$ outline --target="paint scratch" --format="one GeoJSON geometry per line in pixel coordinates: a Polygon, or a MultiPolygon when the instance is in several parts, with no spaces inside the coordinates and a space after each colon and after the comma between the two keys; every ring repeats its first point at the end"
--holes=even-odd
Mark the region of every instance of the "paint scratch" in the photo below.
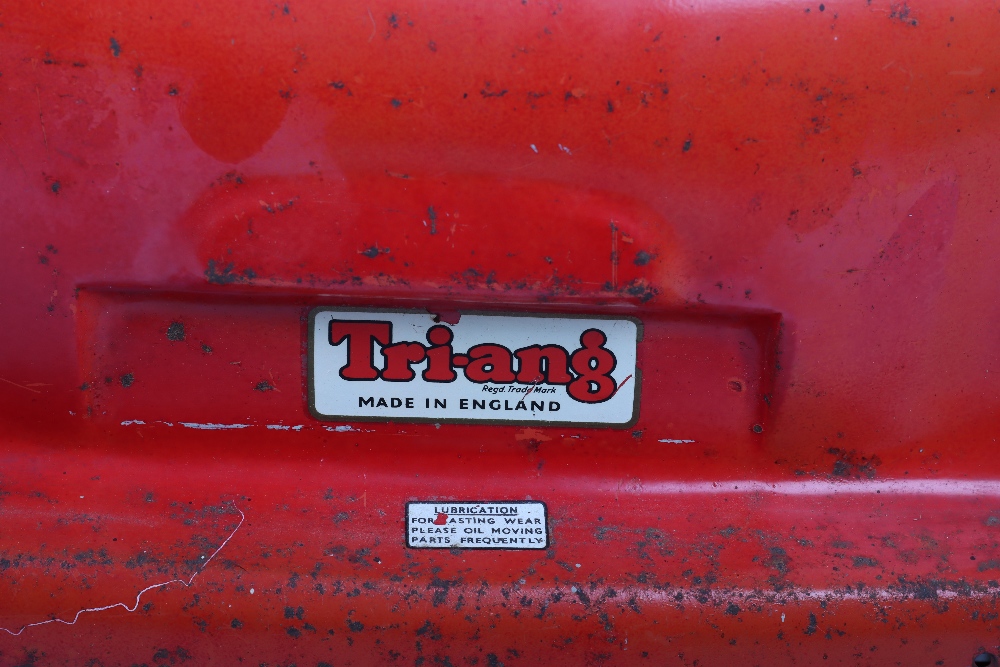
{"type": "Polygon", "coordinates": [[[5,378],[0,378],[0,382],[1,381],[5,382],[14,386],[38,394],[42,393],[40,391],[24,385],[19,384],[5,378]]]}
{"type": "Polygon", "coordinates": [[[44,123],[43,116],[42,107],[40,99],[40,95],[38,85],[35,86],[36,98],[38,101],[38,106],[39,110],[38,114],[39,122],[41,127],[43,138],[43,142],[46,149],[48,149],[47,136],[46,129],[44,123]]]}
{"type": "Polygon", "coordinates": [[[200,423],[196,423],[180,422],[181,425],[188,428],[205,430],[242,429],[251,426],[248,424],[218,424],[208,423],[204,424],[200,423]]]}
{"type": "Polygon", "coordinates": [[[612,278],[611,282],[613,291],[618,289],[618,279],[617,272],[619,260],[618,249],[618,228],[614,220],[610,221],[611,237],[611,256],[610,254],[611,264],[612,278]]]}
{"type": "Polygon", "coordinates": [[[680,439],[661,439],[657,441],[662,443],[677,444],[685,444],[696,443],[696,440],[680,439]]]}
{"type": "Polygon", "coordinates": [[[178,583],[186,587],[191,587],[198,574],[205,569],[214,558],[228,543],[236,534],[244,522],[245,514],[233,502],[233,507],[240,515],[240,521],[231,533],[211,555],[198,570],[194,572],[188,580],[174,579],[146,587],[137,594],[134,605],[130,607],[125,602],[120,602],[100,607],[86,608],[76,612],[72,621],[55,618],[24,625],[16,632],[6,628],[0,627],[4,631],[13,636],[19,636],[28,628],[41,626],[54,623],[60,623],[66,625],[75,625],[82,614],[104,611],[120,607],[131,613],[135,612],[140,604],[141,598],[146,592],[178,583]]]}
{"type": "Polygon", "coordinates": [[[372,432],[371,430],[357,429],[349,425],[340,425],[335,427],[327,426],[323,426],[324,430],[331,432],[345,433],[348,432],[372,432]]]}

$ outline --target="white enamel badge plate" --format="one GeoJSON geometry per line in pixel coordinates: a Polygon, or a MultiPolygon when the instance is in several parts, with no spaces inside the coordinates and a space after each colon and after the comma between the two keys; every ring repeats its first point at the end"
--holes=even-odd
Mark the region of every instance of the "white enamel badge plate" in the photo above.
{"type": "Polygon", "coordinates": [[[551,425],[562,424],[629,427],[638,417],[640,377],[636,367],[636,350],[642,326],[634,319],[548,315],[462,314],[457,324],[438,323],[426,312],[364,311],[318,308],[310,316],[309,403],[313,415],[320,419],[500,423],[551,425]]]}

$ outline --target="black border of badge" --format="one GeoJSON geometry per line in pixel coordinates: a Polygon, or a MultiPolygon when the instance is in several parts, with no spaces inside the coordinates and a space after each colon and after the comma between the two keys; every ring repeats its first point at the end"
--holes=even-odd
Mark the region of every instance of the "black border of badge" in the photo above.
{"type": "Polygon", "coordinates": [[[458,549],[466,551],[538,551],[548,549],[550,544],[549,525],[549,512],[547,504],[543,501],[529,500],[484,500],[480,501],[474,500],[424,500],[422,501],[406,501],[405,506],[404,532],[403,539],[405,548],[416,550],[445,550],[458,549]],[[411,546],[408,542],[410,513],[410,505],[415,504],[432,504],[435,503],[488,504],[537,504],[542,506],[545,528],[545,545],[538,547],[464,547],[457,545],[450,545],[437,547],[429,546],[425,547],[411,546]]]}
{"type": "Polygon", "coordinates": [[[307,321],[307,359],[306,363],[307,409],[310,416],[320,421],[398,423],[478,424],[516,426],[599,428],[621,430],[630,428],[638,422],[640,410],[642,373],[638,366],[638,345],[643,340],[644,326],[640,318],[624,315],[601,315],[578,313],[563,313],[484,311],[479,310],[459,311],[460,315],[481,315],[486,316],[610,320],[629,321],[636,325],[636,366],[634,376],[635,390],[631,418],[624,423],[523,420],[507,420],[441,417],[392,417],[345,415],[328,415],[317,412],[315,405],[315,374],[314,370],[315,318],[319,313],[332,311],[372,313],[397,313],[423,315],[431,315],[426,309],[399,309],[327,306],[319,306],[311,309],[307,321]]]}

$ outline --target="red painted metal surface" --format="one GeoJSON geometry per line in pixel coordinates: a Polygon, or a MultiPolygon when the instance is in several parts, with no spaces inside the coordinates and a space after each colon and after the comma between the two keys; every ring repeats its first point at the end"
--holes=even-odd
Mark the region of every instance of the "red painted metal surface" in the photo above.
{"type": "Polygon", "coordinates": [[[510,3],[318,2],[17,2],[0,7],[0,323],[0,665],[520,665],[547,664],[964,665],[1000,644],[1000,469],[996,457],[1000,254],[996,185],[1000,15],[994,3],[898,2],[510,3]],[[320,305],[626,315],[646,326],[638,352],[643,385],[639,421],[630,429],[318,422],[306,412],[306,317],[320,305]],[[412,551],[403,547],[403,515],[408,500],[542,499],[551,514],[548,551],[412,551]]]}

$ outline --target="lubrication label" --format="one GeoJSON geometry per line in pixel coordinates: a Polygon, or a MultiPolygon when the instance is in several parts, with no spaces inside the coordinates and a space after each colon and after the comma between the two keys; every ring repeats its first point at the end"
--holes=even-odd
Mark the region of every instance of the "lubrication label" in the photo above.
{"type": "Polygon", "coordinates": [[[536,501],[490,501],[486,502],[424,501],[406,503],[406,545],[413,548],[512,549],[545,549],[548,545],[546,504],[536,501]]]}

